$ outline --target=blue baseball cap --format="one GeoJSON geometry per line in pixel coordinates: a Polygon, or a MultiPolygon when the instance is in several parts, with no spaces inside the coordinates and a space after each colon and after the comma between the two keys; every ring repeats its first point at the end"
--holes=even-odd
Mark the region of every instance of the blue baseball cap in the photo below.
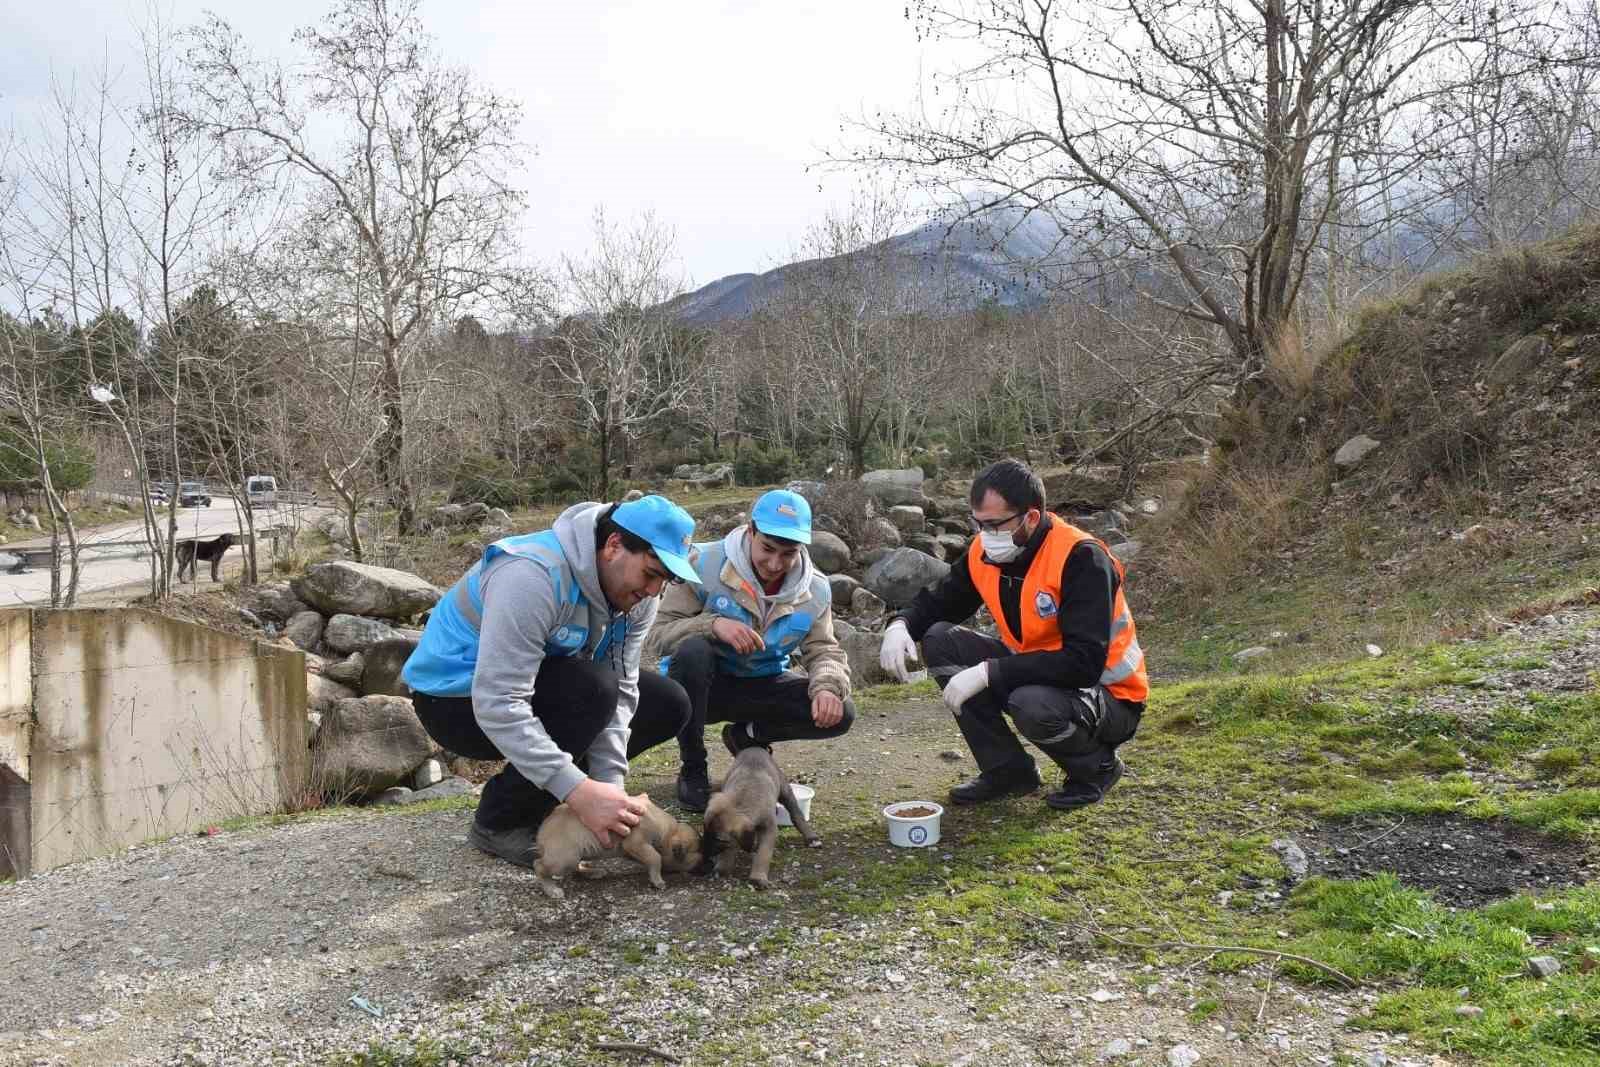
{"type": "Polygon", "coordinates": [[[812,514],[810,504],[803,496],[789,490],[772,490],[762,495],[752,507],[751,520],[761,534],[809,545],[812,540],[811,530],[812,514]]]}
{"type": "Polygon", "coordinates": [[[611,516],[618,525],[646,541],[662,564],[679,579],[699,584],[700,579],[695,567],[689,562],[688,555],[692,544],[694,521],[686,510],[659,495],[648,495],[635,500],[619,504],[611,516]]]}

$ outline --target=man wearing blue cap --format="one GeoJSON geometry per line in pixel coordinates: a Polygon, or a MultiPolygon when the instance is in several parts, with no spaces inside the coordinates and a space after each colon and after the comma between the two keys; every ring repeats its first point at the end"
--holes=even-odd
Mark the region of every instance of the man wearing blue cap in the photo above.
{"type": "MultiPolygon", "coordinates": [[[[687,691],[691,707],[690,719],[677,733],[682,763],[677,785],[679,802],[690,811],[704,811],[710,794],[704,734],[706,723],[727,722],[721,737],[730,753],[787,740],[828,738],[844,734],[853,723],[848,658],[834,635],[829,581],[814,568],[805,546],[811,542],[811,508],[802,495],[777,489],[757,499],[748,522],[719,541],[697,545],[693,558],[700,582],[667,590],[646,656],[666,656],[667,674],[687,691]],[[789,673],[794,657],[806,675],[789,673]]],[[[664,723],[652,722],[640,732],[652,737],[661,734],[664,723]]]]}
{"type": "Polygon", "coordinates": [[[475,847],[520,865],[533,866],[537,827],[563,801],[607,845],[638,823],[643,806],[624,792],[629,757],[675,734],[690,713],[682,687],[652,671],[639,674],[640,651],[657,613],[659,595],[669,583],[700,581],[688,558],[694,521],[683,509],[658,495],[620,504],[586,503],[567,508],[548,531],[512,536],[495,542],[435,606],[417,648],[402,670],[420,720],[434,740],[451,752],[477,759],[507,759],[508,765],[485,785],[468,839],[475,847]],[[637,719],[655,723],[659,737],[632,730],[637,719]]]}

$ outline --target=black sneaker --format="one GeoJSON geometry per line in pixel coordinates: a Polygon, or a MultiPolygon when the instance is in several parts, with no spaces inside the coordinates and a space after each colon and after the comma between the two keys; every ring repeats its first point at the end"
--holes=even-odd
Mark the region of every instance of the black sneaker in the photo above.
{"type": "Polygon", "coordinates": [[[703,813],[709,801],[711,790],[706,767],[691,768],[686,766],[681,769],[677,779],[676,792],[679,805],[689,812],[703,813]]]}
{"type": "Polygon", "coordinates": [[[520,866],[532,868],[538,855],[535,828],[521,827],[498,831],[485,828],[474,820],[468,835],[469,843],[480,850],[520,866]]]}
{"type": "Polygon", "coordinates": [[[1098,803],[1123,776],[1125,765],[1119,758],[1114,758],[1109,767],[1103,767],[1099,775],[1092,781],[1075,782],[1069,779],[1064,781],[1060,789],[1047,793],[1044,799],[1049,807],[1059,810],[1070,810],[1098,803]]]}
{"type": "Polygon", "coordinates": [[[1030,793],[1042,784],[1036,768],[1030,765],[1027,770],[1001,771],[980,774],[951,788],[949,798],[954,805],[972,805],[982,803],[1010,795],[1030,793]]]}
{"type": "Polygon", "coordinates": [[[728,751],[735,757],[745,749],[755,747],[770,747],[765,743],[750,737],[745,723],[729,723],[724,726],[721,734],[722,740],[728,751]]]}

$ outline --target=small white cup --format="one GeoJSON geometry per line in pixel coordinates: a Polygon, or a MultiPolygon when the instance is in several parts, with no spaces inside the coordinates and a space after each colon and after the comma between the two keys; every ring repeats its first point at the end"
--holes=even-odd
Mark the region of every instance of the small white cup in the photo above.
{"type": "MultiPolygon", "coordinates": [[[[809,821],[810,817],[811,802],[815,794],[815,788],[802,784],[790,784],[802,815],[809,821]]],[[[780,802],[776,808],[776,821],[778,826],[792,826],[793,823],[786,808],[780,802]]]]}

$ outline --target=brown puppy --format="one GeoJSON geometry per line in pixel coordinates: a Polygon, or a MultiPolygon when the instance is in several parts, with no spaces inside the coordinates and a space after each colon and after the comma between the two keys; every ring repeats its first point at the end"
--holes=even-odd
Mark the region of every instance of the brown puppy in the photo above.
{"type": "Polygon", "coordinates": [[[717,874],[727,874],[731,869],[735,852],[723,848],[724,842],[736,842],[744,852],[753,853],[749,881],[758,889],[768,889],[770,864],[777,836],[776,805],[781,802],[809,846],[818,847],[821,843],[802,811],[785,776],[767,748],[757,746],[745,749],[738,754],[731,770],[711,798],[706,809],[701,846],[704,865],[715,858],[717,874]]]}
{"type": "Polygon", "coordinates": [[[555,881],[576,869],[591,874],[580,866],[583,860],[625,855],[646,867],[653,888],[665,888],[662,871],[686,871],[697,866],[701,860],[698,838],[693,827],[678,822],[643,795],[639,794],[647,809],[639,822],[614,848],[604,848],[596,837],[565,804],[558,806],[543,822],[536,837],[541,855],[533,867],[540,889],[553,899],[560,899],[565,895],[555,881]]]}

